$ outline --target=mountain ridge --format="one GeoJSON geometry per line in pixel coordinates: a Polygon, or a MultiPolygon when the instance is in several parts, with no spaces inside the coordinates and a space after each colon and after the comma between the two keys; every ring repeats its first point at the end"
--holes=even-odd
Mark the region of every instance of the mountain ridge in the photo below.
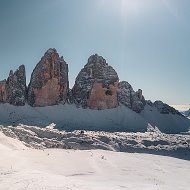
{"type": "MultiPolygon", "coordinates": [[[[93,129],[108,130],[106,129],[114,130],[145,131],[149,123],[162,129],[163,132],[183,132],[188,131],[190,124],[182,114],[172,107],[160,101],[151,102],[150,100],[146,100],[141,89],[135,92],[130,84],[126,81],[120,81],[116,71],[109,65],[103,57],[96,54],[90,56],[85,66],[81,70],[76,78],[75,83],[72,89],[69,89],[68,66],[62,56],[60,57],[55,48],[50,48],[45,53],[32,72],[30,82],[28,86],[26,86],[26,77],[24,65],[21,65],[15,72],[11,71],[7,80],[0,81],[0,109],[7,109],[11,108],[6,103],[19,107],[18,111],[23,110],[27,107],[31,113],[32,107],[39,111],[42,107],[43,113],[50,109],[49,107],[58,105],[54,111],[58,114],[59,109],[63,109],[64,114],[57,119],[54,113],[55,119],[46,113],[47,124],[50,122],[57,122],[59,127],[67,128],[93,129]],[[72,123],[72,117],[76,117],[71,113],[81,114],[81,118],[72,123]],[[103,124],[97,121],[102,117],[95,112],[102,111],[103,115],[108,119],[102,119],[103,124]],[[92,120],[88,122],[85,120],[90,114],[95,114],[97,118],[91,118],[92,120]],[[133,119],[129,118],[127,114],[131,115],[135,118],[142,120],[142,123],[137,122],[133,119]],[[66,113],[65,109],[70,109],[70,116],[66,113]],[[162,118],[160,122],[157,120],[156,115],[162,118]],[[162,124],[160,124],[164,117],[166,118],[162,124]],[[74,126],[67,124],[71,122],[74,126]],[[47,119],[48,117],[53,118],[50,120],[47,119]],[[147,114],[147,108],[150,112],[147,114]],[[43,107],[47,107],[47,109],[43,109],[43,107]],[[169,122],[172,126],[168,126],[169,122]],[[83,123],[79,120],[84,120],[83,123]],[[63,117],[66,115],[67,119],[63,117]],[[127,117],[128,121],[124,118],[127,117]],[[59,105],[65,105],[61,107],[59,105]],[[179,121],[181,121],[181,127],[179,121]],[[96,126],[97,122],[99,126],[96,126]],[[120,117],[121,114],[123,118],[120,117]]],[[[13,124],[17,123],[19,116],[14,117],[14,109],[13,107],[7,112],[8,116],[4,115],[2,110],[1,111],[9,124],[13,124]]],[[[6,123],[7,122],[1,118],[2,123],[6,123]]],[[[24,122],[23,116],[20,122],[24,122]]],[[[39,125],[41,122],[35,122],[39,125]]],[[[29,113],[27,117],[31,117],[29,113]]],[[[43,120],[43,116],[39,119],[43,120]]]]}

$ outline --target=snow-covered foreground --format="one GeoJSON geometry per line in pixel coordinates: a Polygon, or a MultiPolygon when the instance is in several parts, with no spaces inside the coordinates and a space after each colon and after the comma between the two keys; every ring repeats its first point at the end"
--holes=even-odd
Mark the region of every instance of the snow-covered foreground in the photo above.
{"type": "Polygon", "coordinates": [[[52,125],[45,128],[41,128],[34,126],[19,125],[15,127],[0,127],[0,150],[1,154],[0,161],[0,189],[62,189],[68,189],[72,190],[77,189],[100,189],[104,190],[109,189],[183,189],[189,189],[190,173],[190,134],[166,134],[162,133],[157,129],[153,129],[150,125],[147,133],[132,133],[118,132],[112,133],[108,132],[82,131],[77,131],[69,132],[56,130],[52,125]],[[158,154],[153,155],[149,153],[158,154]]]}
{"type": "Polygon", "coordinates": [[[170,157],[147,154],[129,153],[125,153],[101,150],[75,150],[53,149],[34,149],[25,147],[20,141],[6,136],[0,131],[0,150],[1,154],[0,159],[0,190],[45,190],[43,189],[51,190],[95,190],[108,190],[131,189],[135,190],[139,189],[156,190],[180,189],[188,190],[190,185],[190,161],[170,157]]]}
{"type": "Polygon", "coordinates": [[[0,131],[1,131],[8,136],[15,138],[21,141],[28,147],[40,149],[51,148],[74,149],[85,150],[100,149],[121,152],[133,152],[165,155],[183,159],[190,160],[190,133],[178,134],[169,134],[161,133],[158,128],[154,128],[149,125],[148,132],[143,133],[141,132],[134,133],[124,132],[115,132],[93,131],[80,131],[78,130],[70,132],[59,130],[54,128],[54,124],[48,126],[44,128],[42,128],[35,126],[28,126],[22,124],[14,127],[10,126],[8,127],[0,126],[0,131]]]}

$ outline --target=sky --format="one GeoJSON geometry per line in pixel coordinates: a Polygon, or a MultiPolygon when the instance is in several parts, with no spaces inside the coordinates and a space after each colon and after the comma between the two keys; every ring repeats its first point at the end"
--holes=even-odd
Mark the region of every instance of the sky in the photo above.
{"type": "Polygon", "coordinates": [[[0,80],[7,78],[10,70],[14,70],[23,63],[26,67],[27,83],[29,82],[32,71],[47,49],[52,48],[56,48],[61,57],[62,55],[69,66],[69,75],[70,89],[73,86],[76,76],[86,63],[90,55],[97,53],[105,58],[108,64],[110,64],[117,72],[121,81],[123,80],[128,81],[133,87],[135,91],[141,88],[146,99],[154,100],[161,100],[169,104],[177,104],[190,105],[190,99],[190,12],[190,0],[0,0],[0,80]]]}

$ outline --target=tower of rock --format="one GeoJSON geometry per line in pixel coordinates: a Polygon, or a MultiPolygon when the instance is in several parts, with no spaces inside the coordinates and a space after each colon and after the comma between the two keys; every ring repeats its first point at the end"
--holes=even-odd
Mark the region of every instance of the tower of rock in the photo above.
{"type": "Polygon", "coordinates": [[[89,57],[88,62],[84,67],[79,73],[75,81],[74,88],[73,86],[72,92],[72,96],[75,104],[84,108],[97,109],[107,109],[114,108],[118,106],[117,93],[118,83],[119,79],[117,74],[115,70],[110,66],[108,64],[104,58],[96,54],[89,57]]]}
{"type": "Polygon", "coordinates": [[[132,87],[129,83],[125,81],[120,81],[118,85],[118,101],[129,108],[138,113],[139,113],[143,110],[146,103],[146,102],[143,95],[142,94],[142,90],[140,89],[136,92],[134,91],[132,87]]]}
{"type": "Polygon", "coordinates": [[[32,106],[48,106],[55,105],[61,102],[65,102],[66,100],[69,87],[68,76],[68,66],[64,60],[63,57],[59,57],[59,55],[55,49],[50,48],[44,55],[36,66],[32,73],[31,78],[28,89],[28,103],[32,106]]]}
{"type": "Polygon", "coordinates": [[[26,94],[27,89],[26,84],[26,78],[25,67],[26,66],[22,65],[13,73],[13,72],[11,69],[9,76],[6,80],[0,82],[0,102],[7,103],[9,103],[16,106],[21,106],[25,105],[26,99],[27,99],[26,94]]]}

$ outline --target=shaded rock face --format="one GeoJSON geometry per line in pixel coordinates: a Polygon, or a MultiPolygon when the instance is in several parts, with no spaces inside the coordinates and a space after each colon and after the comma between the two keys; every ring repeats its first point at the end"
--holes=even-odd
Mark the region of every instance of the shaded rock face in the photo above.
{"type": "Polygon", "coordinates": [[[0,81],[0,102],[1,102],[5,103],[6,101],[6,80],[2,80],[4,81],[0,81]]]}
{"type": "Polygon", "coordinates": [[[77,77],[75,83],[75,84],[72,90],[72,94],[74,103],[85,108],[90,107],[88,108],[95,109],[105,109],[114,108],[118,106],[117,95],[118,82],[119,80],[118,76],[116,72],[112,67],[107,64],[105,59],[102,57],[96,54],[89,57],[88,62],[80,72],[77,77]]]}
{"type": "Polygon", "coordinates": [[[140,89],[136,92],[134,91],[132,87],[128,82],[124,81],[120,82],[119,81],[117,93],[118,95],[118,101],[134,111],[138,113],[139,113],[143,110],[146,103],[146,102],[142,94],[142,90],[140,89]]]}
{"type": "Polygon", "coordinates": [[[182,114],[174,108],[166,104],[161,101],[155,101],[153,104],[161,114],[170,114],[168,113],[180,115],[182,116],[182,114]]]}
{"type": "Polygon", "coordinates": [[[22,65],[13,73],[13,72],[11,69],[8,79],[6,80],[5,91],[5,95],[4,100],[6,100],[6,102],[16,106],[24,106],[27,98],[26,97],[26,93],[27,89],[26,84],[26,80],[25,67],[26,66],[22,65]]]}
{"type": "Polygon", "coordinates": [[[44,55],[36,66],[32,73],[31,78],[28,89],[28,103],[32,106],[48,106],[55,105],[61,102],[65,102],[66,100],[69,87],[68,76],[68,66],[64,60],[63,57],[59,57],[59,55],[55,49],[49,49],[44,55]]]}

